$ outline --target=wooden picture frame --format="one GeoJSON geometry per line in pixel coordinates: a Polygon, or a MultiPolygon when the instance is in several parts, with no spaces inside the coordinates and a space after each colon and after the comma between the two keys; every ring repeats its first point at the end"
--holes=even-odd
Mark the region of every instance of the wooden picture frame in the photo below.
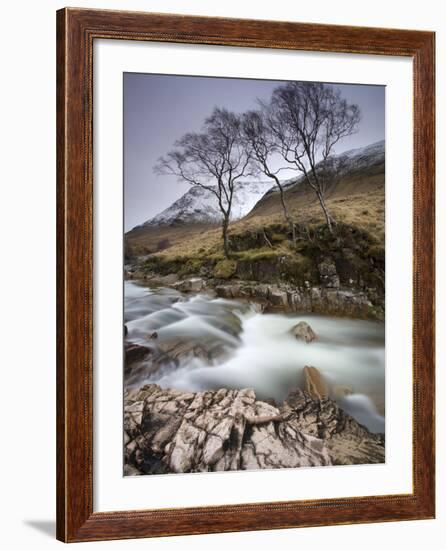
{"type": "Polygon", "coordinates": [[[434,33],[429,32],[171,15],[66,8],[57,12],[57,539],[68,542],[269,529],[433,518],[435,506],[434,445],[434,86],[434,33]],[[413,272],[413,492],[409,494],[216,506],[191,508],[110,512],[93,512],[93,207],[93,103],[93,41],[99,39],[170,42],[329,52],[340,52],[408,57],[413,60],[414,92],[413,272]]]}

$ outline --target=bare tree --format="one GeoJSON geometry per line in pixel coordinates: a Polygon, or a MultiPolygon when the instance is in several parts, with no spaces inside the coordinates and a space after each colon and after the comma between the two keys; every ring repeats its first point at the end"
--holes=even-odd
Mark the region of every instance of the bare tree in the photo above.
{"type": "Polygon", "coordinates": [[[280,150],[276,142],[275,137],[266,118],[264,110],[251,110],[244,114],[242,120],[242,126],[243,136],[251,153],[252,159],[262,173],[267,177],[273,180],[279,191],[282,208],[284,217],[290,228],[292,234],[293,242],[296,242],[296,234],[295,225],[286,203],[283,186],[278,176],[279,172],[284,168],[275,169],[273,166],[274,158],[280,150]]]}
{"type": "Polygon", "coordinates": [[[176,142],[173,150],[159,160],[154,170],[160,174],[172,174],[192,185],[203,188],[215,195],[222,217],[222,234],[225,257],[229,257],[228,231],[235,188],[241,178],[249,174],[250,152],[242,141],[241,136],[241,121],[239,116],[225,109],[215,108],[211,115],[206,119],[201,133],[188,133],[176,142]]]}
{"type": "MultiPolygon", "coordinates": [[[[269,104],[262,104],[268,125],[283,158],[302,173],[305,181],[315,193],[325,216],[327,227],[332,235],[334,221],[326,206],[325,197],[330,180],[327,169],[335,145],[343,138],[356,132],[360,117],[359,106],[351,104],[341,97],[340,89],[322,83],[290,82],[275,89],[269,104]]],[[[335,168],[335,164],[331,163],[331,169],[335,168]]]]}

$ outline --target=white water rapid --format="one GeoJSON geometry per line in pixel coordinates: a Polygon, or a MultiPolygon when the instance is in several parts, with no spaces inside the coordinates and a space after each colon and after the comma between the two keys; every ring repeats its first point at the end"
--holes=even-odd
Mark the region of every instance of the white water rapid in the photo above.
{"type": "Polygon", "coordinates": [[[384,399],[385,391],[384,324],[310,314],[262,314],[257,306],[239,301],[219,299],[205,294],[185,295],[168,288],[152,289],[127,281],[125,285],[125,321],[128,331],[127,340],[141,345],[158,346],[171,341],[184,340],[225,350],[214,357],[191,357],[187,355],[165,368],[143,372],[137,383],[155,382],[165,388],[193,391],[224,388],[253,388],[259,399],[273,399],[280,403],[295,386],[304,387],[303,367],[307,365],[317,367],[331,388],[331,395],[347,413],[374,432],[384,433],[384,399]],[[302,319],[311,325],[318,338],[310,344],[297,340],[289,331],[302,319]],[[155,339],[149,338],[156,331],[155,339]]]}

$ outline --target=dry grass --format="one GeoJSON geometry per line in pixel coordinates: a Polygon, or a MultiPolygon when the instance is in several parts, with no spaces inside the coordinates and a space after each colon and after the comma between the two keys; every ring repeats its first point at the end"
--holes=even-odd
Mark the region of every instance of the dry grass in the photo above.
{"type": "Polygon", "coordinates": [[[204,224],[189,224],[187,225],[165,226],[148,226],[135,229],[125,235],[126,243],[135,255],[140,255],[152,253],[160,253],[165,250],[183,246],[188,243],[189,237],[194,240],[199,239],[207,243],[207,237],[210,232],[220,233],[216,225],[204,224]]]}
{"type": "MultiPolygon", "coordinates": [[[[380,241],[384,241],[384,226],[385,222],[384,201],[384,194],[382,189],[376,189],[371,191],[352,195],[345,197],[336,197],[328,198],[326,202],[329,211],[336,221],[356,226],[369,232],[380,241]]],[[[299,206],[294,204],[291,210],[292,216],[296,223],[309,226],[318,225],[324,222],[324,218],[319,202],[311,201],[299,206]]],[[[251,216],[232,224],[231,229],[235,231],[252,229],[261,226],[267,226],[279,223],[284,223],[283,214],[279,211],[272,214],[251,216]]]]}
{"type": "MultiPolygon", "coordinates": [[[[327,196],[326,205],[336,221],[365,230],[379,243],[384,245],[385,218],[384,173],[374,173],[356,180],[352,178],[340,183],[332,193],[327,196]]],[[[135,253],[154,253],[161,257],[209,257],[217,259],[222,257],[221,227],[213,225],[188,225],[184,226],[147,228],[136,230],[126,236],[127,242],[135,253]],[[170,246],[163,250],[156,249],[162,239],[168,239],[170,246]]],[[[251,213],[243,219],[232,223],[230,227],[230,234],[241,233],[251,230],[285,224],[278,196],[276,192],[262,199],[251,213]]],[[[322,210],[313,192],[303,188],[299,190],[294,189],[287,192],[287,201],[294,220],[297,224],[311,228],[321,225],[324,221],[322,210]]],[[[287,251],[288,242],[275,244],[275,249],[283,248],[283,252],[287,251]]]]}
{"type": "MultiPolygon", "coordinates": [[[[354,195],[347,198],[332,198],[327,201],[327,205],[334,218],[339,222],[358,227],[367,231],[380,243],[384,243],[384,200],[383,193],[377,191],[369,193],[354,195]]],[[[174,245],[167,249],[157,254],[161,256],[217,256],[221,255],[221,230],[215,227],[195,233],[190,231],[174,245]]],[[[230,233],[237,233],[284,223],[283,217],[281,213],[276,214],[255,216],[232,223],[230,227],[230,233]]],[[[292,215],[298,224],[310,226],[317,226],[325,221],[320,207],[317,203],[300,208],[296,207],[292,209],[292,215]]],[[[287,250],[286,242],[275,247],[287,250]]]]}

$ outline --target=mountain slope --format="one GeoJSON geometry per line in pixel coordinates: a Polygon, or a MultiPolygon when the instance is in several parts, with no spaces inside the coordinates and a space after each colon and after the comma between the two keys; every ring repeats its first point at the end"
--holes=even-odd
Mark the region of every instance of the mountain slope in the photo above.
{"type": "MultiPolygon", "coordinates": [[[[370,233],[380,242],[384,242],[385,186],[385,143],[382,141],[360,149],[351,150],[339,155],[342,167],[341,175],[335,178],[326,195],[327,208],[337,221],[352,225],[370,233]]],[[[218,250],[221,245],[221,227],[210,202],[203,200],[203,193],[194,196],[196,189],[192,189],[162,213],[126,234],[125,241],[133,255],[157,252],[173,256],[204,254],[209,250],[218,250]]],[[[230,234],[240,233],[285,223],[278,190],[268,182],[257,184],[243,184],[235,198],[235,218],[230,225],[230,234]]],[[[285,198],[289,211],[298,225],[306,227],[324,223],[323,214],[315,194],[300,177],[284,182],[285,198]]]]}
{"type": "MultiPolygon", "coordinates": [[[[216,195],[209,190],[199,187],[191,187],[187,192],[166,209],[154,217],[142,224],[142,227],[166,225],[178,224],[201,223],[217,223],[223,218],[219,208],[216,195]]],[[[262,196],[272,187],[272,181],[244,182],[237,185],[234,191],[231,219],[236,220],[245,216],[255,205],[262,196]]]]}
{"type": "MultiPolygon", "coordinates": [[[[326,199],[373,191],[384,186],[385,162],[385,141],[380,141],[365,147],[350,150],[333,157],[339,167],[339,172],[332,185],[327,188],[326,199]]],[[[312,189],[305,184],[302,176],[287,181],[284,185],[285,191],[285,199],[291,208],[304,206],[308,204],[317,203],[317,199],[312,189]]],[[[259,200],[247,217],[272,214],[280,209],[278,190],[275,186],[259,200]]]]}

